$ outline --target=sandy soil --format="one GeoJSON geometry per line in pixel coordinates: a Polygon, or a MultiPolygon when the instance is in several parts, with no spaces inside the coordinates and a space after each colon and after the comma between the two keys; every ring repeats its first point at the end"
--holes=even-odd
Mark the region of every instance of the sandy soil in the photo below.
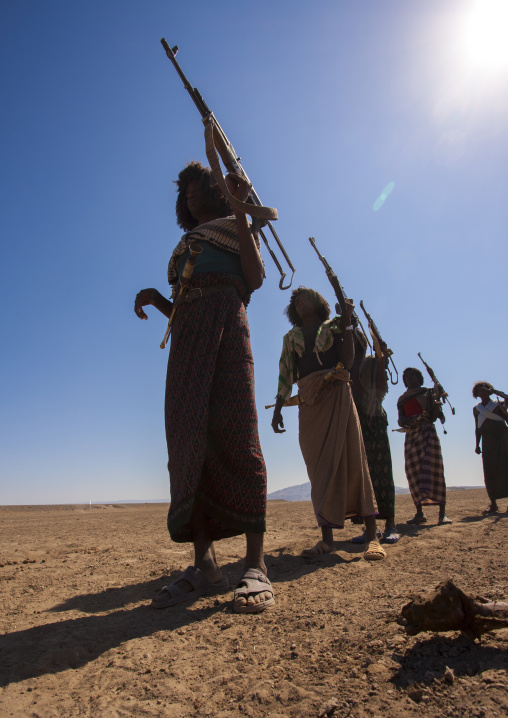
{"type": "MultiPolygon", "coordinates": [[[[428,509],[429,523],[421,528],[403,525],[415,513],[409,496],[397,496],[397,515],[403,539],[388,549],[388,560],[377,563],[364,562],[360,547],[347,542],[359,529],[351,524],[337,534],[334,554],[310,561],[298,557],[301,550],[314,544],[317,533],[310,503],[269,502],[266,548],[268,570],[276,591],[276,608],[259,615],[235,615],[231,607],[232,592],[157,612],[148,605],[156,590],[192,562],[189,546],[171,544],[164,525],[167,506],[162,504],[91,507],[1,507],[0,715],[5,716],[148,716],[236,718],[240,716],[280,718],[334,716],[500,716],[508,714],[508,628],[473,642],[456,633],[407,636],[396,618],[412,594],[428,590],[449,576],[469,595],[508,599],[508,513],[483,518],[480,511],[488,504],[485,490],[450,491],[448,515],[455,521],[451,526],[437,527],[437,508],[428,509]]],[[[218,555],[233,586],[242,573],[243,537],[218,543],[218,555]]]]}

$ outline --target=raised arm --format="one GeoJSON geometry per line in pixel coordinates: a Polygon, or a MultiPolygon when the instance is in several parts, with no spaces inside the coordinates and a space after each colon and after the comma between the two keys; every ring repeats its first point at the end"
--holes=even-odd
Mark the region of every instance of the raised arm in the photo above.
{"type": "Polygon", "coordinates": [[[340,321],[340,326],[343,331],[341,335],[342,341],[340,360],[346,370],[350,371],[353,365],[355,353],[352,329],[347,329],[348,327],[352,327],[351,321],[354,308],[354,305],[351,299],[345,298],[344,305],[344,309],[340,321]]]}
{"type": "MultiPolygon", "coordinates": [[[[240,258],[242,273],[248,288],[251,292],[257,289],[262,285],[264,278],[264,269],[261,257],[248,222],[246,214],[240,211],[235,209],[234,214],[237,224],[238,235],[240,250],[240,258]]],[[[242,201],[244,201],[248,198],[250,190],[250,185],[238,174],[231,173],[226,176],[225,180],[228,188],[231,194],[242,201]]]]}
{"type": "Polygon", "coordinates": [[[385,342],[380,342],[380,346],[384,356],[377,358],[377,365],[376,388],[377,397],[379,401],[382,401],[388,392],[388,378],[386,369],[388,365],[389,357],[387,351],[387,346],[385,342]]]}

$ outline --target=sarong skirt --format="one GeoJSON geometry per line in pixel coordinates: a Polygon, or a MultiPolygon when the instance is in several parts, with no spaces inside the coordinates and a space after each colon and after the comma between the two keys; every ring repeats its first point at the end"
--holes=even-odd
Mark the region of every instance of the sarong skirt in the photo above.
{"type": "Polygon", "coordinates": [[[405,453],[405,470],[411,494],[415,505],[446,504],[446,490],[443,463],[440,442],[434,424],[430,423],[424,423],[406,433],[404,449],[405,453]]]}
{"type": "Polygon", "coordinates": [[[508,497],[508,428],[504,422],[499,422],[486,418],[481,429],[482,443],[482,454],[485,486],[491,502],[503,498],[508,497]]]}
{"type": "Polygon", "coordinates": [[[387,428],[387,420],[385,416],[380,415],[370,418],[358,409],[358,414],[360,421],[369,470],[378,508],[378,517],[385,520],[389,517],[394,516],[395,510],[395,489],[393,475],[391,454],[387,428]]]}
{"type": "Polygon", "coordinates": [[[324,390],[319,392],[313,404],[307,402],[304,393],[315,384],[318,388],[326,371],[310,375],[299,381],[300,392],[304,397],[304,403],[299,406],[299,441],[311,485],[311,497],[318,525],[322,527],[343,528],[345,519],[357,516],[373,516],[378,512],[368,468],[359,420],[349,384],[343,382],[328,385],[324,390]]]}
{"type": "MultiPolygon", "coordinates": [[[[194,505],[197,500],[207,517],[211,538],[216,540],[244,533],[265,531],[266,495],[266,469],[259,442],[254,390],[254,374],[249,329],[244,305],[236,292],[217,291],[178,308],[174,319],[167,373],[165,405],[166,432],[171,492],[171,502],[167,522],[171,538],[177,542],[193,541],[189,522],[194,505]]],[[[198,280],[193,279],[194,286],[203,280],[201,274],[198,280]]]]}

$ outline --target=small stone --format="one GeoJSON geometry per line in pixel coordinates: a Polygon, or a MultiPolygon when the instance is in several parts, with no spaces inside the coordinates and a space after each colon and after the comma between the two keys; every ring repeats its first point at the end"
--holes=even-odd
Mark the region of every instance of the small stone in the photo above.
{"type": "Polygon", "coordinates": [[[453,685],[455,680],[455,675],[454,670],[446,666],[445,671],[443,678],[444,682],[450,685],[453,685]]]}
{"type": "Polygon", "coordinates": [[[423,696],[423,690],[421,689],[413,689],[409,691],[408,692],[408,697],[412,700],[417,703],[421,703],[423,696]]]}
{"type": "Polygon", "coordinates": [[[332,716],[335,711],[338,707],[339,703],[337,697],[333,697],[321,706],[318,712],[318,718],[323,718],[326,716],[332,716]]]}
{"type": "Polygon", "coordinates": [[[359,673],[357,669],[355,668],[353,668],[350,673],[350,678],[358,678],[359,673]]]}

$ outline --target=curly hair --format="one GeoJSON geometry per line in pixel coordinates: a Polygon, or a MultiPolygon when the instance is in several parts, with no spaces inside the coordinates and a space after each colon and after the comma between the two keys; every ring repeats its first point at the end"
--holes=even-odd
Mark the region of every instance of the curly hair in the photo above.
{"type": "Polygon", "coordinates": [[[199,188],[203,193],[211,211],[215,212],[218,217],[226,217],[232,214],[231,207],[222,194],[218,187],[210,187],[211,170],[197,161],[192,161],[179,173],[178,178],[174,183],[177,185],[178,193],[176,204],[176,217],[177,223],[183,230],[188,231],[196,227],[199,222],[191,216],[186,204],[186,194],[187,188],[190,183],[195,181],[199,182],[199,188]]]}
{"type": "Polygon", "coordinates": [[[479,397],[478,391],[480,388],[484,388],[491,393],[494,389],[493,385],[485,381],[481,381],[475,383],[472,390],[472,395],[475,399],[479,397]]]}
{"type": "Polygon", "coordinates": [[[293,326],[302,327],[302,321],[296,310],[295,303],[296,298],[303,294],[308,294],[313,300],[318,316],[322,322],[326,320],[330,317],[330,307],[324,297],[315,290],[301,286],[292,291],[290,302],[283,312],[293,326]]]}
{"type": "Polygon", "coordinates": [[[423,386],[424,380],[423,374],[422,373],[419,369],[412,367],[408,367],[403,371],[402,378],[405,386],[407,386],[405,379],[407,372],[412,371],[418,375],[420,383],[420,386],[423,386]]]}

